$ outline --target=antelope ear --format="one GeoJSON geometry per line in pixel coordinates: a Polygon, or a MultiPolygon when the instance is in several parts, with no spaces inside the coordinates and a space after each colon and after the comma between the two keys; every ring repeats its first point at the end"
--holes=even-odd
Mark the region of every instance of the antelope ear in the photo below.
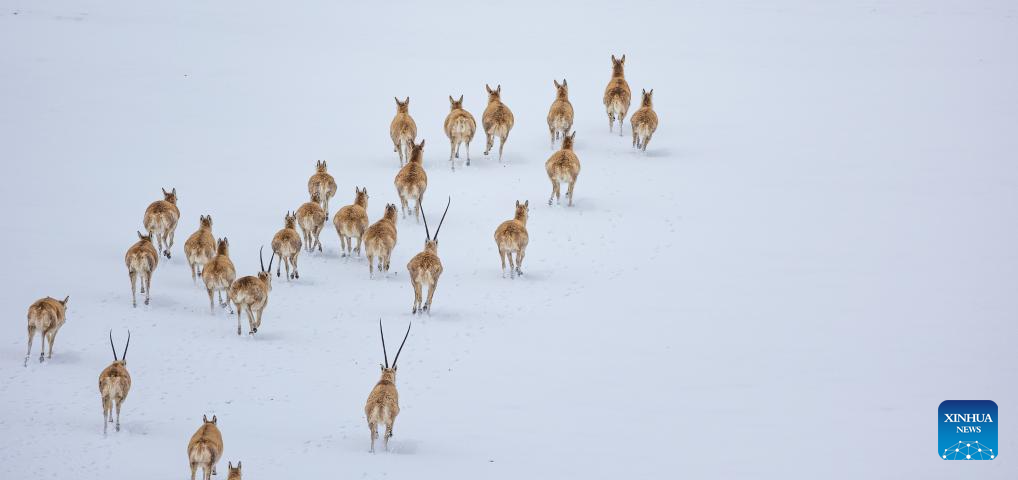
{"type": "Polygon", "coordinates": [[[501,88],[500,84],[498,84],[496,89],[496,93],[500,94],[501,90],[501,88]]]}
{"type": "Polygon", "coordinates": [[[203,414],[203,421],[204,423],[208,423],[207,415],[203,414]]]}
{"type": "Polygon", "coordinates": [[[410,98],[409,96],[405,98],[404,104],[408,106],[410,102],[410,98]]]}
{"type": "Polygon", "coordinates": [[[516,207],[520,206],[520,203],[517,199],[516,203],[516,207]]]}
{"type": "Polygon", "coordinates": [[[65,296],[65,298],[61,303],[66,306],[69,300],[69,296],[65,296]]]}
{"type": "Polygon", "coordinates": [[[166,195],[168,192],[164,189],[166,188],[161,188],[163,194],[166,195]]]}
{"type": "Polygon", "coordinates": [[[217,417],[215,414],[212,419],[212,423],[215,424],[217,424],[217,417]]]}
{"type": "Polygon", "coordinates": [[[654,89],[651,89],[648,95],[652,96],[654,91],[654,89]]]}
{"type": "Polygon", "coordinates": [[[233,468],[232,463],[233,462],[228,462],[228,468],[231,469],[233,468]]]}
{"type": "Polygon", "coordinates": [[[615,56],[614,55],[613,53],[611,56],[612,61],[615,62],[617,61],[615,56]]]}
{"type": "Polygon", "coordinates": [[[524,204],[525,207],[529,208],[529,200],[526,200],[524,204]]]}
{"type": "Polygon", "coordinates": [[[424,148],[425,144],[425,140],[423,138],[419,145],[420,148],[424,148]]]}
{"type": "Polygon", "coordinates": [[[175,196],[176,195],[176,191],[175,187],[174,187],[171,192],[171,194],[175,196]]]}
{"type": "Polygon", "coordinates": [[[571,133],[570,138],[571,140],[575,140],[576,131],[574,130],[572,134],[571,133]]]}
{"type": "Polygon", "coordinates": [[[646,89],[642,89],[642,93],[643,95],[647,95],[647,93],[646,89]]]}
{"type": "Polygon", "coordinates": [[[561,88],[561,85],[556,81],[558,80],[553,80],[554,86],[557,88],[561,88]]]}
{"type": "Polygon", "coordinates": [[[144,240],[145,238],[141,233],[140,231],[135,232],[137,233],[138,237],[140,240],[144,240]]]}
{"type": "Polygon", "coordinates": [[[564,77],[562,84],[563,86],[567,86],[567,81],[564,77]]]}
{"type": "Polygon", "coordinates": [[[449,99],[450,103],[453,104],[455,103],[455,101],[451,95],[450,94],[449,99]]]}
{"type": "Polygon", "coordinates": [[[400,100],[396,97],[394,97],[394,99],[397,105],[400,106],[401,104],[400,100]]]}
{"type": "Polygon", "coordinates": [[[380,370],[383,371],[385,370],[385,368],[383,364],[381,363],[378,365],[380,366],[380,370]]]}
{"type": "Polygon", "coordinates": [[[322,161],[322,165],[323,167],[327,167],[327,161],[323,160],[322,161]]]}
{"type": "Polygon", "coordinates": [[[624,53],[623,56],[621,58],[621,63],[624,64],[626,60],[626,56],[624,53]]]}
{"type": "Polygon", "coordinates": [[[242,462],[240,461],[238,461],[238,464],[236,468],[239,470],[242,468],[242,462]]]}
{"type": "Polygon", "coordinates": [[[464,97],[462,93],[461,96],[459,98],[458,102],[462,103],[464,97]]]}
{"type": "Polygon", "coordinates": [[[493,93],[493,91],[487,83],[485,86],[486,90],[489,94],[492,93],[493,93]]]}

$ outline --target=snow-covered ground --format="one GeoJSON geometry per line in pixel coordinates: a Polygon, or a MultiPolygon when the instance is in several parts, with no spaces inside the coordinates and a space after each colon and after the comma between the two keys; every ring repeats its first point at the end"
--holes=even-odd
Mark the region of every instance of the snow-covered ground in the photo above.
{"type": "Polygon", "coordinates": [[[217,415],[226,446],[218,478],[225,480],[225,461],[243,460],[246,478],[1013,478],[1018,468],[1018,387],[1014,385],[1018,306],[1018,166],[1018,6],[1009,1],[974,1],[506,2],[181,2],[1,0],[0,15],[0,155],[3,167],[0,233],[7,275],[0,282],[0,478],[187,478],[186,443],[205,413],[217,415]],[[396,96],[410,96],[430,179],[425,205],[436,220],[447,195],[453,198],[439,246],[445,268],[431,316],[413,318],[405,263],[423,247],[424,227],[402,220],[389,278],[369,280],[365,259],[342,260],[331,221],[324,232],[325,254],[302,255],[300,281],[276,280],[262,328],[255,338],[236,336],[234,317],[209,315],[205,291],[192,285],[181,248],[203,214],[213,215],[215,235],[229,237],[239,275],[252,274],[285,212],[301,205],[316,159],[327,159],[340,188],[331,211],[352,201],[355,185],[368,187],[372,222],[396,196],[392,183],[398,164],[387,134],[396,96]],[[486,83],[499,84],[516,117],[503,165],[482,155],[482,134],[470,145],[474,165],[450,172],[442,125],[451,95],[465,94],[465,105],[480,121],[486,83]],[[172,260],[158,265],[151,306],[132,309],[123,256],[161,187],[177,187],[182,218],[172,260]],[[937,404],[946,399],[992,399],[1001,407],[999,459],[981,462],[944,462],[935,457],[937,404]],[[613,53],[627,53],[627,77],[634,91],[653,87],[661,125],[645,156],[631,151],[630,138],[609,134],[601,100],[613,53]],[[576,113],[577,151],[583,165],[573,208],[546,206],[550,187],[542,164],[550,154],[545,115],[561,78],[567,78],[576,113]],[[413,319],[397,379],[402,405],[390,453],[369,454],[363,404],[379,373],[378,317],[384,318],[392,345],[413,319]],[[132,331],[128,366],[135,382],[122,412],[123,431],[103,437],[97,375],[112,359],[106,336],[111,327],[119,338],[132,331]],[[27,305],[45,295],[72,297],[51,362],[23,365],[27,305]],[[531,201],[530,242],[521,279],[502,279],[492,233],[518,199],[531,201]]]}

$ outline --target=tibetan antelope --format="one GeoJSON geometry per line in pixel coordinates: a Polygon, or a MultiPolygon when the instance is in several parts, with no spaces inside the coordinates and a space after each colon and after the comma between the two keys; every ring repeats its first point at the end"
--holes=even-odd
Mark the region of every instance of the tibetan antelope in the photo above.
{"type": "Polygon", "coordinates": [[[163,255],[171,259],[171,250],[174,240],[175,229],[180,216],[179,208],[176,206],[177,198],[175,187],[169,192],[162,188],[164,200],[155,201],[148,206],[144,215],[143,223],[150,236],[154,236],[163,255]]]}
{"type": "Polygon", "coordinates": [[[408,96],[402,103],[398,98],[394,98],[397,105],[397,112],[390,125],[390,135],[394,145],[394,152],[398,152],[401,168],[405,159],[409,157],[410,149],[416,138],[416,125],[413,119],[408,112],[409,102],[410,100],[408,96]]]}
{"type": "Polygon", "coordinates": [[[430,235],[423,209],[418,201],[418,206],[424,221],[426,232],[426,239],[424,250],[413,257],[407,264],[410,280],[414,288],[415,298],[411,313],[421,313],[426,312],[430,314],[433,296],[440,276],[443,271],[443,267],[437,252],[438,244],[438,235],[451,201],[451,196],[433,237],[430,235]],[[427,301],[422,305],[422,295],[424,287],[428,288],[427,301]]]}
{"type": "Polygon", "coordinates": [[[201,467],[203,474],[203,480],[211,480],[212,475],[216,475],[216,465],[221,457],[224,449],[221,433],[217,426],[217,416],[213,416],[212,420],[208,420],[207,416],[203,415],[203,424],[192,436],[189,442],[187,451],[191,472],[191,480],[195,479],[196,470],[201,467]]]}
{"type": "Polygon", "coordinates": [[[211,216],[201,216],[200,219],[199,229],[186,240],[184,246],[185,256],[191,269],[192,279],[195,285],[197,285],[197,277],[202,275],[202,271],[207,263],[216,255],[216,242],[211,230],[212,224],[211,216]]]}
{"type": "Polygon", "coordinates": [[[237,461],[239,462],[235,468],[232,464],[232,462],[228,462],[228,476],[227,480],[242,480],[241,474],[242,466],[242,462],[237,461]]]}
{"type": "Polygon", "coordinates": [[[120,414],[122,403],[126,398],[131,387],[131,378],[126,367],[126,353],[128,349],[130,340],[130,331],[128,331],[128,338],[120,358],[118,358],[112,336],[112,329],[110,335],[110,342],[114,357],[114,361],[102,371],[99,377],[99,388],[102,402],[104,421],[104,436],[107,432],[108,423],[114,422],[114,407],[115,409],[115,431],[120,431],[120,414]]]}
{"type": "Polygon", "coordinates": [[[610,132],[612,131],[615,120],[617,119],[619,124],[619,136],[623,135],[622,128],[623,122],[630,105],[631,97],[631,92],[628,84],[625,79],[624,72],[625,54],[619,60],[612,54],[612,76],[605,90],[603,101],[608,115],[610,132]]]}
{"type": "Polygon", "coordinates": [[[556,152],[547,160],[545,165],[548,176],[552,184],[552,192],[547,204],[552,205],[553,198],[559,204],[561,195],[560,188],[562,183],[568,183],[567,197],[569,206],[573,206],[573,192],[576,180],[580,171],[580,162],[573,149],[576,132],[575,131],[570,135],[564,136],[560,150],[556,152]]]}
{"type": "Polygon", "coordinates": [[[27,318],[28,346],[24,363],[26,367],[31,354],[33,339],[38,329],[41,339],[40,364],[45,360],[45,347],[48,340],[49,346],[49,358],[52,358],[52,349],[56,334],[65,322],[66,318],[66,307],[69,300],[69,295],[61,301],[48,296],[33,303],[28,309],[27,318]]]}
{"type": "Polygon", "coordinates": [[[333,218],[333,222],[339,236],[341,257],[352,256],[354,251],[360,256],[364,233],[369,225],[367,210],[369,197],[366,188],[355,187],[355,198],[352,204],[342,207],[333,218]],[[352,242],[355,237],[357,241],[356,249],[353,248],[352,242]]]}
{"type": "Polygon", "coordinates": [[[551,138],[551,148],[554,149],[557,140],[566,136],[572,127],[574,114],[572,105],[568,97],[568,86],[565,78],[560,85],[555,79],[553,81],[557,91],[556,98],[552,104],[548,113],[547,120],[551,138]]]}
{"type": "Polygon", "coordinates": [[[385,432],[383,438],[383,448],[388,451],[388,442],[393,434],[393,425],[399,411],[398,393],[395,384],[395,379],[398,358],[410,331],[410,324],[390,368],[388,362],[381,319],[378,320],[383,348],[383,356],[385,363],[381,365],[381,377],[372,390],[365,405],[365,413],[371,435],[371,441],[370,452],[374,453],[375,440],[378,436],[377,427],[380,423],[385,426],[385,432]]]}
{"type": "Polygon", "coordinates": [[[299,207],[296,213],[297,221],[303,233],[304,241],[304,245],[309,252],[313,252],[315,247],[322,251],[320,239],[320,234],[327,218],[324,210],[321,206],[321,198],[319,192],[311,193],[310,200],[299,207]]]}
{"type": "Polygon", "coordinates": [[[423,151],[425,144],[425,139],[418,144],[411,144],[410,158],[406,165],[400,169],[394,180],[394,184],[397,190],[401,203],[402,216],[406,219],[410,199],[416,199],[418,207],[414,209],[415,219],[419,222],[420,201],[426,190],[428,181],[426,172],[423,167],[423,151]]]}
{"type": "Polygon", "coordinates": [[[329,200],[336,194],[337,188],[334,178],[327,172],[327,164],[325,160],[321,160],[316,162],[316,173],[309,178],[308,185],[309,196],[317,192],[321,200],[321,205],[327,217],[329,212],[329,200]]]}
{"type": "Polygon", "coordinates": [[[257,275],[242,277],[233,282],[229,290],[229,296],[235,305],[238,323],[237,334],[241,335],[241,323],[242,313],[246,310],[249,320],[249,335],[256,334],[262,322],[262,315],[268,301],[269,294],[271,290],[271,269],[275,254],[270,257],[270,263],[267,270],[264,265],[261,249],[259,250],[261,270],[257,275]]]}
{"type": "Polygon", "coordinates": [[[499,149],[499,161],[502,161],[504,145],[507,140],[508,135],[514,124],[514,118],[510,109],[501,100],[501,87],[499,84],[493,91],[486,83],[486,89],[488,93],[488,104],[482,116],[482,122],[487,138],[484,155],[488,155],[494,144],[494,137],[498,136],[500,140],[499,149]]]}
{"type": "Polygon", "coordinates": [[[529,200],[521,204],[517,200],[514,219],[503,222],[496,230],[494,236],[499,252],[502,265],[503,277],[505,277],[506,269],[506,260],[508,256],[510,275],[513,279],[517,275],[522,275],[521,268],[529,238],[526,226],[529,210],[529,200]],[[515,264],[512,254],[516,253],[515,264]]]}
{"type": "Polygon", "coordinates": [[[468,111],[463,108],[463,94],[458,100],[454,100],[453,97],[449,96],[450,106],[450,112],[447,116],[444,123],[444,130],[451,143],[450,160],[453,170],[455,166],[454,157],[459,159],[459,149],[461,144],[466,144],[466,166],[470,165],[469,145],[473,138],[476,130],[476,123],[474,118],[468,111]]]}
{"type": "Polygon", "coordinates": [[[146,295],[144,301],[146,306],[150,303],[151,277],[159,262],[159,256],[152,242],[152,234],[144,235],[137,231],[139,241],[130,247],[125,256],[125,262],[129,272],[132,292],[132,303],[135,308],[137,304],[135,294],[136,281],[141,280],[140,292],[146,295]]]}
{"type": "Polygon", "coordinates": [[[649,92],[643,89],[642,94],[641,106],[631,117],[631,125],[633,132],[633,147],[641,150],[645,152],[649,142],[658,125],[658,117],[653,108],[652,100],[653,88],[649,92]]]}
{"type": "Polygon", "coordinates": [[[284,227],[275,234],[272,240],[271,247],[275,255],[281,259],[280,264],[277,265],[277,277],[280,277],[280,269],[285,265],[288,280],[300,278],[297,268],[297,260],[302,247],[302,240],[296,229],[296,215],[288,212],[284,218],[284,227]]]}
{"type": "Polygon", "coordinates": [[[213,299],[214,293],[218,291],[219,299],[219,303],[221,307],[228,308],[229,304],[223,297],[224,292],[228,293],[231,286],[236,278],[236,271],[233,263],[229,256],[229,242],[227,238],[223,238],[217,241],[216,255],[213,258],[205,267],[202,272],[202,278],[208,294],[210,302],[210,313],[215,314],[213,299]]]}
{"type": "Polygon", "coordinates": [[[397,213],[395,204],[387,204],[383,217],[373,224],[365,231],[364,238],[365,253],[367,257],[369,266],[369,276],[373,278],[375,259],[378,258],[378,270],[384,274],[389,270],[391,254],[397,241],[396,217],[397,213]]]}

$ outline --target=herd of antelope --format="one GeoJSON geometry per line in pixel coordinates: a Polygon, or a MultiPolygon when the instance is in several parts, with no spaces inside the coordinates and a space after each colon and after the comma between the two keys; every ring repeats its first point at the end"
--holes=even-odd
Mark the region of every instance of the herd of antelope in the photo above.
{"type": "MultiPolygon", "coordinates": [[[[201,215],[198,228],[184,243],[184,252],[195,286],[200,278],[209,296],[210,311],[214,314],[217,294],[219,306],[237,315],[237,335],[242,334],[242,315],[247,314],[249,336],[257,333],[272,290],[272,267],[277,258],[276,277],[285,268],[287,281],[299,280],[298,261],[301,252],[323,251],[320,235],[329,216],[329,202],[338,190],[325,161],[319,161],[308,183],[309,201],[284,216],[283,227],[272,237],[270,262],[266,268],[261,250],[259,272],[238,278],[225,237],[217,239],[212,233],[213,217],[201,215]]],[[[411,213],[419,223],[423,219],[426,236],[423,249],[406,266],[414,291],[412,314],[430,313],[443,266],[438,253],[438,237],[451,202],[450,197],[433,234],[430,230],[422,201],[429,181],[423,163],[424,140],[416,141],[417,126],[409,111],[410,98],[396,100],[397,110],[389,131],[400,165],[394,181],[403,220],[411,213]]],[[[360,256],[363,247],[371,276],[389,273],[391,256],[397,241],[397,206],[388,202],[383,217],[371,225],[367,213],[369,196],[366,188],[356,187],[353,202],[339,209],[332,220],[339,238],[341,256],[360,256]]],[[[138,240],[126,252],[125,261],[131,284],[132,305],[137,308],[137,293],[144,294],[144,305],[150,304],[153,274],[162,257],[171,258],[175,231],[181,216],[175,187],[147,207],[142,221],[147,233],[137,232],[138,240]]],[[[573,205],[574,189],[580,170],[580,161],[574,150],[573,111],[566,80],[553,80],[556,93],[547,117],[552,149],[559,147],[544,164],[552,187],[548,205],[561,202],[561,184],[569,184],[566,193],[568,207],[573,205]]],[[[364,410],[371,433],[371,449],[374,453],[378,424],[384,425],[383,445],[386,449],[399,408],[395,383],[396,363],[411,328],[406,333],[390,368],[380,319],[379,324],[383,350],[380,379],[370,393],[364,410]]],[[[132,385],[126,362],[130,331],[120,356],[109,332],[114,359],[98,376],[103,410],[103,435],[111,422],[119,432],[121,407],[132,385]]],[[[527,227],[529,200],[516,202],[514,217],[498,225],[494,236],[501,262],[503,278],[520,276],[529,238],[527,227]]],[[[28,309],[28,350],[24,362],[27,367],[36,330],[41,336],[40,362],[52,357],[55,336],[65,321],[69,296],[61,300],[47,297],[34,302],[28,309]]],[[[216,466],[224,450],[216,415],[210,420],[203,416],[203,423],[190,439],[187,450],[192,480],[200,467],[206,480],[216,473],[216,466]]],[[[498,137],[500,162],[515,116],[502,99],[501,84],[492,89],[487,84],[488,104],[481,118],[486,137],[485,155],[489,155],[498,137]]],[[[450,111],[443,125],[450,142],[450,164],[453,171],[463,145],[466,149],[466,166],[470,165],[469,147],[476,130],[476,120],[464,107],[462,94],[457,100],[450,96],[450,111]]],[[[625,57],[612,56],[612,77],[602,97],[612,133],[617,121],[621,137],[623,122],[630,108],[631,92],[624,74],[625,57]]],[[[652,103],[653,90],[643,91],[640,108],[631,116],[632,147],[645,152],[659,122],[652,103]]],[[[241,464],[229,463],[229,479],[240,479],[241,464]]]]}

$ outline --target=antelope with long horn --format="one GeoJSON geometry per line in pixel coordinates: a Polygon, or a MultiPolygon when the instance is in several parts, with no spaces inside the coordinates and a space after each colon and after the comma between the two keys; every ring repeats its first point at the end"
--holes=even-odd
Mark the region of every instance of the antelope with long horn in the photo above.
{"type": "Polygon", "coordinates": [[[301,238],[296,229],[296,215],[287,212],[284,218],[284,227],[274,235],[271,245],[274,254],[282,260],[277,265],[277,277],[280,277],[280,269],[285,265],[288,280],[300,278],[297,268],[297,260],[302,247],[302,243],[301,238]]]}
{"type": "Polygon", "coordinates": [[[623,136],[623,121],[630,106],[631,98],[631,93],[630,88],[625,79],[624,66],[626,57],[624,54],[619,60],[612,54],[612,76],[605,90],[603,101],[608,115],[610,132],[613,131],[614,124],[617,118],[619,126],[619,135],[623,136]]]}
{"type": "Polygon", "coordinates": [[[529,210],[529,200],[523,203],[516,202],[514,219],[503,222],[496,230],[494,237],[498,248],[502,264],[503,278],[506,273],[506,260],[508,256],[511,278],[522,274],[521,268],[529,238],[526,226],[529,210]],[[513,257],[514,252],[516,254],[515,263],[513,257]]]}
{"type": "Polygon", "coordinates": [[[174,242],[174,234],[180,215],[179,209],[176,205],[177,201],[176,189],[174,188],[169,192],[162,188],[164,199],[151,203],[147,208],[144,215],[143,223],[150,236],[154,236],[163,255],[171,259],[171,249],[174,242]]]}
{"type": "Polygon", "coordinates": [[[437,252],[438,246],[438,235],[451,202],[450,197],[434,236],[430,234],[424,213],[419,200],[418,205],[421,215],[424,219],[424,223],[426,231],[426,239],[424,250],[413,257],[407,264],[410,280],[414,288],[415,298],[411,313],[421,313],[426,312],[430,314],[433,297],[440,276],[443,271],[443,267],[437,252]],[[427,301],[422,305],[422,295],[424,287],[428,288],[427,301]]]}
{"type": "Polygon", "coordinates": [[[381,377],[372,390],[365,405],[365,413],[371,435],[371,441],[370,452],[374,453],[375,441],[378,437],[377,426],[382,423],[385,427],[385,432],[383,438],[383,448],[388,451],[388,442],[393,434],[393,424],[399,412],[398,392],[395,383],[398,358],[409,334],[410,324],[394,359],[391,368],[388,362],[381,320],[379,318],[379,325],[385,363],[381,365],[381,377]]]}
{"type": "Polygon", "coordinates": [[[328,173],[327,166],[327,162],[323,160],[319,160],[316,164],[316,173],[309,178],[308,185],[309,196],[317,192],[321,201],[321,205],[327,217],[329,212],[329,200],[336,194],[337,188],[334,178],[328,173]]]}
{"type": "Polygon", "coordinates": [[[410,148],[416,139],[417,128],[415,123],[408,111],[410,98],[408,97],[402,102],[397,98],[394,97],[397,107],[397,112],[390,125],[390,134],[394,147],[394,152],[398,152],[401,167],[403,166],[405,158],[409,158],[410,148]]]}
{"type": "Polygon", "coordinates": [[[654,110],[652,101],[653,89],[649,91],[642,90],[642,96],[641,107],[631,116],[631,125],[633,132],[633,147],[646,153],[646,147],[650,140],[658,125],[658,116],[654,110]]]}
{"type": "MultiPolygon", "coordinates": [[[[400,169],[395,178],[394,183],[401,202],[402,216],[406,218],[409,207],[409,200],[416,199],[418,203],[417,208],[414,209],[415,217],[420,208],[420,201],[427,188],[428,180],[427,175],[423,167],[423,151],[425,144],[425,139],[418,144],[411,144],[410,159],[405,166],[400,169]]],[[[419,217],[416,218],[419,223],[419,217]]]]}
{"type": "Polygon", "coordinates": [[[229,242],[227,238],[218,239],[216,254],[212,259],[205,267],[202,272],[202,278],[208,294],[210,302],[210,313],[214,315],[214,293],[218,292],[220,306],[224,308],[228,308],[230,303],[222,298],[225,291],[227,294],[236,277],[236,272],[235,267],[229,255],[229,242]]]}
{"type": "Polygon", "coordinates": [[[369,266],[369,277],[373,278],[375,259],[378,258],[378,270],[384,274],[389,270],[391,255],[397,240],[396,216],[397,210],[395,204],[387,204],[383,217],[369,227],[365,232],[364,237],[365,253],[367,257],[369,266]]]}
{"type": "Polygon", "coordinates": [[[145,295],[144,304],[148,305],[150,301],[151,277],[159,262],[159,255],[152,241],[152,234],[144,235],[137,231],[139,240],[129,248],[125,256],[125,262],[129,272],[132,292],[132,304],[135,308],[137,304],[135,293],[136,281],[141,280],[140,293],[145,295]]]}
{"type": "Polygon", "coordinates": [[[360,256],[364,234],[369,225],[367,210],[369,197],[366,188],[355,187],[355,198],[353,204],[342,207],[333,218],[333,222],[339,236],[341,256],[352,256],[355,250],[360,256]],[[357,241],[356,249],[353,248],[353,241],[355,237],[357,241]]]}
{"type": "Polygon", "coordinates": [[[216,475],[216,465],[221,457],[224,447],[221,433],[217,426],[217,416],[213,416],[212,420],[207,419],[207,416],[203,415],[203,424],[192,436],[189,442],[187,451],[191,473],[191,480],[195,479],[196,470],[201,467],[203,475],[203,480],[211,480],[212,475],[216,475]]]}
{"type": "Polygon", "coordinates": [[[99,387],[103,409],[104,436],[107,432],[108,423],[114,422],[114,414],[113,410],[115,407],[115,431],[120,431],[120,413],[122,404],[126,398],[131,387],[131,378],[126,367],[126,355],[131,337],[129,330],[126,343],[121,356],[118,358],[115,346],[112,337],[112,330],[109,331],[110,343],[114,358],[113,362],[100,373],[99,380],[99,387]]]}
{"type": "Polygon", "coordinates": [[[573,192],[576,180],[580,171],[580,162],[573,149],[576,132],[574,131],[571,135],[565,136],[562,141],[562,145],[560,150],[552,155],[546,162],[546,171],[552,184],[552,192],[547,204],[552,205],[553,198],[557,203],[560,201],[561,193],[560,188],[562,183],[568,183],[569,185],[566,193],[569,207],[573,205],[573,192]]]}
{"type": "Polygon", "coordinates": [[[551,139],[551,148],[554,149],[556,141],[561,138],[565,138],[572,127],[574,114],[573,108],[568,96],[568,86],[565,78],[561,84],[553,80],[557,92],[556,97],[550,108],[547,118],[551,139]]]}
{"type": "Polygon", "coordinates": [[[216,255],[216,241],[212,233],[212,221],[211,216],[202,215],[200,219],[199,229],[186,240],[184,246],[185,256],[191,269],[192,280],[197,286],[197,277],[201,276],[205,265],[216,255]]]}
{"type": "Polygon", "coordinates": [[[488,155],[494,144],[494,139],[496,136],[500,138],[499,151],[499,161],[502,161],[504,145],[507,140],[508,135],[514,124],[514,117],[511,110],[501,100],[501,86],[497,85],[496,89],[492,89],[486,83],[486,88],[488,95],[488,104],[482,116],[482,123],[487,137],[486,148],[483,155],[488,155]]]}
{"type": "Polygon", "coordinates": [[[241,323],[242,313],[246,310],[249,321],[249,335],[256,334],[262,322],[262,315],[268,301],[269,294],[271,290],[271,269],[275,254],[270,257],[270,263],[267,270],[263,262],[262,249],[259,253],[261,270],[257,275],[241,277],[234,282],[230,288],[229,295],[237,310],[237,334],[241,335],[241,323]]]}
{"type": "Polygon", "coordinates": [[[469,145],[476,131],[476,122],[474,118],[468,111],[463,108],[463,95],[456,100],[449,96],[450,106],[450,112],[447,116],[444,123],[444,130],[450,141],[451,145],[450,156],[449,160],[453,170],[455,166],[454,157],[459,159],[459,149],[461,144],[466,144],[466,166],[470,165],[469,145]]]}
{"type": "Polygon", "coordinates": [[[320,193],[316,192],[311,194],[310,200],[300,206],[296,212],[297,221],[303,233],[304,243],[309,252],[313,252],[315,247],[322,252],[322,246],[319,238],[327,217],[324,210],[321,206],[321,198],[320,193]]]}
{"type": "Polygon", "coordinates": [[[32,344],[36,331],[39,331],[42,344],[39,359],[40,364],[45,360],[46,346],[48,340],[49,346],[49,358],[52,358],[52,352],[55,336],[66,320],[66,307],[69,300],[69,295],[61,301],[48,296],[33,303],[28,309],[27,318],[28,346],[23,366],[27,366],[31,353],[32,344]]]}

